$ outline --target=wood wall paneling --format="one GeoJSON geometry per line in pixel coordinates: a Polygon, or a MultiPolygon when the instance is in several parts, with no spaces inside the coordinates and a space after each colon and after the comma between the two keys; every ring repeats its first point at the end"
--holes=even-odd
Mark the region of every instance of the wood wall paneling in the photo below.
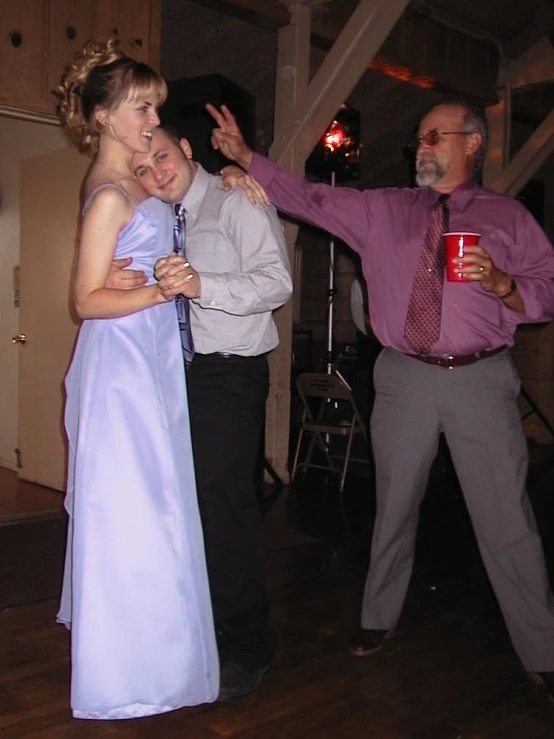
{"type": "MultiPolygon", "coordinates": [[[[49,0],[48,39],[48,94],[52,91],[59,82],[67,62],[73,52],[80,48],[93,37],[94,29],[94,3],[80,0],[49,0]]],[[[51,101],[51,112],[55,113],[55,102],[52,96],[51,101]]]]}
{"type": "Polygon", "coordinates": [[[3,2],[0,18],[0,67],[2,78],[0,89],[0,104],[30,108],[40,111],[48,111],[46,88],[47,90],[48,35],[46,34],[48,5],[44,0],[18,0],[18,2],[3,2]]]}

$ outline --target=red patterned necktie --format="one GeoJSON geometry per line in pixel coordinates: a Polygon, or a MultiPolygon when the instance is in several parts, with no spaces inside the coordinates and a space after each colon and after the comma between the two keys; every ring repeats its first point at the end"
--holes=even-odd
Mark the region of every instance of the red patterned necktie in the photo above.
{"type": "Polygon", "coordinates": [[[449,195],[443,194],[439,198],[431,213],[424,243],[420,255],[416,271],[405,324],[404,337],[416,354],[425,354],[439,338],[440,334],[445,262],[445,253],[443,239],[443,234],[448,231],[449,212],[447,202],[449,195]]]}

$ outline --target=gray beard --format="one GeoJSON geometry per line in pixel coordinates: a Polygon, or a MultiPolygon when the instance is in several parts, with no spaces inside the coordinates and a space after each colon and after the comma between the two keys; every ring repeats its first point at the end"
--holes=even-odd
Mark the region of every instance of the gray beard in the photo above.
{"type": "Polygon", "coordinates": [[[427,157],[423,160],[418,158],[416,161],[416,182],[418,186],[431,186],[441,179],[445,173],[444,169],[442,168],[434,158],[427,157]],[[426,167],[422,169],[423,165],[433,164],[435,168],[426,167]]]}

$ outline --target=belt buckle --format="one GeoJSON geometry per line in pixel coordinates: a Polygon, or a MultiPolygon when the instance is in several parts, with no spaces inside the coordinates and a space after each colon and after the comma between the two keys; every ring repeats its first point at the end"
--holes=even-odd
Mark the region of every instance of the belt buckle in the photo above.
{"type": "Polygon", "coordinates": [[[438,366],[452,370],[454,366],[452,362],[456,358],[451,355],[443,355],[437,358],[437,362],[438,366]]]}

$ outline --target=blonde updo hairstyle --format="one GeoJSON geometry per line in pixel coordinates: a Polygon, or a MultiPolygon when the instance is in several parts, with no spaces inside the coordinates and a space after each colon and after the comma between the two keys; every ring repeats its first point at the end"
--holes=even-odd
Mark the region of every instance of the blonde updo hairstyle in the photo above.
{"type": "Polygon", "coordinates": [[[147,64],[135,60],[125,55],[118,47],[118,41],[113,39],[104,44],[89,41],[83,49],[73,54],[66,66],[61,82],[54,92],[58,99],[57,112],[63,126],[72,140],[80,150],[92,154],[98,151],[99,136],[103,127],[97,118],[98,110],[103,109],[109,112],[114,110],[122,103],[128,100],[139,100],[152,95],[157,98],[157,105],[162,104],[167,95],[167,87],[163,78],[147,64]]]}

